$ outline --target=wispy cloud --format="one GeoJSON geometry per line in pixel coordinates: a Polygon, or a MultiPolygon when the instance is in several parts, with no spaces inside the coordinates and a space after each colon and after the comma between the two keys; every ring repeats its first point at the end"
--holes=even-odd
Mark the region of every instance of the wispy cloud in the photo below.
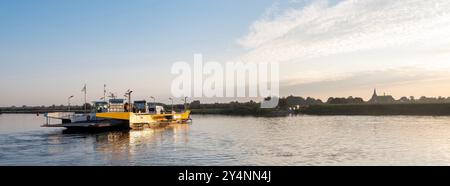
{"type": "Polygon", "coordinates": [[[378,84],[382,84],[386,82],[405,83],[418,83],[418,81],[422,81],[436,80],[445,77],[450,78],[450,72],[447,70],[426,70],[419,68],[395,68],[383,70],[368,71],[364,71],[351,73],[340,73],[330,74],[329,76],[325,76],[321,73],[317,73],[313,72],[307,73],[306,79],[302,76],[287,78],[282,81],[282,86],[310,85],[315,83],[322,82],[335,83],[341,87],[342,83],[353,81],[354,82],[360,82],[355,84],[353,82],[352,86],[366,85],[369,84],[373,85],[378,84]]]}
{"type": "Polygon", "coordinates": [[[390,92],[398,96],[403,96],[412,95],[419,96],[418,92],[426,93],[421,95],[439,95],[446,96],[449,92],[444,90],[449,87],[448,81],[450,80],[450,71],[446,70],[425,70],[421,68],[405,68],[401,69],[397,68],[392,69],[369,71],[365,71],[350,73],[338,73],[327,76],[313,76],[317,78],[306,77],[306,81],[301,75],[297,78],[293,77],[282,81],[280,86],[282,94],[290,94],[294,93],[309,94],[327,96],[335,96],[344,94],[346,96],[354,95],[365,96],[370,96],[370,90],[373,88],[385,88],[390,87],[388,91],[392,91],[395,87],[396,92],[390,92]],[[414,91],[406,90],[407,87],[413,87],[414,91]],[[428,89],[431,85],[434,89],[428,89]],[[396,89],[400,86],[400,90],[396,89]],[[362,92],[366,94],[358,94],[362,92]]]}
{"type": "MultiPolygon", "coordinates": [[[[441,88],[445,80],[450,80],[450,59],[450,1],[446,0],[345,0],[339,1],[327,0],[303,1],[306,5],[299,8],[288,7],[281,10],[276,4],[262,18],[253,22],[247,34],[237,40],[238,44],[247,51],[236,60],[248,62],[279,62],[284,70],[282,74],[281,91],[290,94],[298,94],[307,93],[312,96],[326,94],[330,96],[341,93],[352,93],[377,86],[394,88],[398,88],[400,94],[407,92],[406,88],[402,90],[400,86],[409,87],[413,86],[426,89],[433,81],[440,82],[441,88]]],[[[450,90],[440,89],[440,94],[448,94],[450,90]]],[[[431,94],[434,90],[428,90],[431,94]]]]}
{"type": "Polygon", "coordinates": [[[450,0],[401,0],[397,1],[387,0],[346,0],[333,5],[325,0],[318,0],[300,9],[289,8],[271,19],[266,17],[256,21],[251,25],[249,33],[237,41],[241,46],[249,50],[240,60],[252,62],[269,62],[299,61],[336,54],[353,52],[397,46],[409,46],[413,44],[419,45],[423,43],[427,44],[431,41],[437,43],[450,43],[450,0]]]}

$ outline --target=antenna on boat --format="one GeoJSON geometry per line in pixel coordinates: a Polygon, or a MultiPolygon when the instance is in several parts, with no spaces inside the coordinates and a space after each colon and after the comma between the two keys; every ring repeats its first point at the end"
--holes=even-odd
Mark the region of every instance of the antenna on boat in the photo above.
{"type": "Polygon", "coordinates": [[[174,109],[173,100],[173,98],[169,98],[170,101],[171,99],[171,111],[173,114],[174,109]]]}
{"type": "Polygon", "coordinates": [[[104,95],[103,98],[105,102],[106,100],[106,84],[104,84],[104,95]]]}
{"type": "Polygon", "coordinates": [[[84,111],[86,114],[87,108],[87,103],[86,99],[87,95],[86,97],[87,93],[87,88],[86,84],[85,84],[82,90],[83,93],[84,91],[84,111]]]}
{"type": "Polygon", "coordinates": [[[128,89],[125,95],[127,98],[128,96],[129,102],[129,111],[133,110],[132,109],[132,107],[131,103],[132,105],[131,100],[131,93],[134,92],[128,89]]]}
{"type": "Polygon", "coordinates": [[[183,97],[185,98],[181,100],[184,101],[184,109],[186,112],[187,108],[187,98],[189,97],[185,96],[187,97],[183,97]]]}
{"type": "Polygon", "coordinates": [[[108,96],[112,99],[116,99],[117,96],[113,93],[111,92],[109,93],[110,95],[108,96]]]}
{"type": "Polygon", "coordinates": [[[156,104],[156,100],[155,97],[151,96],[150,97],[152,100],[153,98],[153,104],[157,105],[156,104]]]}

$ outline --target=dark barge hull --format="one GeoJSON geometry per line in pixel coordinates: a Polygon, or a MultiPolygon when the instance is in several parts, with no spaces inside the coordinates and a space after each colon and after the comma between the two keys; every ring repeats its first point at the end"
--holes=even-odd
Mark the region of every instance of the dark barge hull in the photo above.
{"type": "Polygon", "coordinates": [[[41,126],[44,127],[53,127],[60,128],[62,127],[67,129],[68,130],[77,130],[79,131],[84,130],[88,130],[92,131],[97,130],[102,131],[100,130],[105,130],[130,129],[129,122],[124,120],[98,120],[100,121],[80,122],[70,123],[64,122],[61,124],[46,124],[41,126]]]}

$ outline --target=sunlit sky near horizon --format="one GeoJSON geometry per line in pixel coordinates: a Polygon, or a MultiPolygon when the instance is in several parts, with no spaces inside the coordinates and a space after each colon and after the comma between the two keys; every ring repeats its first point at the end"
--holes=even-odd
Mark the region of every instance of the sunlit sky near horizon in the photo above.
{"type": "Polygon", "coordinates": [[[308,96],[326,100],[329,96],[340,97],[351,96],[369,98],[374,88],[398,98],[402,96],[450,96],[450,0],[396,0],[232,0],[221,1],[199,0],[69,0],[65,1],[55,0],[0,0],[0,83],[1,87],[0,106],[66,104],[68,96],[75,95],[74,104],[81,104],[83,100],[81,89],[86,82],[88,89],[88,99],[93,100],[103,97],[103,84],[107,84],[108,91],[123,95],[127,89],[133,89],[135,99],[148,99],[151,95],[161,102],[167,102],[170,95],[170,85],[175,76],[170,73],[173,62],[181,61],[192,62],[194,53],[201,53],[206,61],[225,62],[231,60],[250,62],[276,62],[280,64],[281,92],[282,96],[291,95],[308,96]]]}

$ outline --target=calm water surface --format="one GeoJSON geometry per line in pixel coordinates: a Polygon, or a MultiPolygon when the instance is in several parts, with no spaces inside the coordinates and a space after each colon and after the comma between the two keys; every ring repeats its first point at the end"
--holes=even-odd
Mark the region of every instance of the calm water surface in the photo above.
{"type": "Polygon", "coordinates": [[[422,117],[400,116],[379,117],[365,116],[298,116],[279,118],[266,118],[219,116],[204,116],[194,115],[192,125],[175,125],[160,129],[153,129],[91,133],[67,133],[62,129],[51,129],[38,127],[44,122],[43,116],[16,114],[0,114],[0,165],[450,165],[450,117],[422,117]]]}

